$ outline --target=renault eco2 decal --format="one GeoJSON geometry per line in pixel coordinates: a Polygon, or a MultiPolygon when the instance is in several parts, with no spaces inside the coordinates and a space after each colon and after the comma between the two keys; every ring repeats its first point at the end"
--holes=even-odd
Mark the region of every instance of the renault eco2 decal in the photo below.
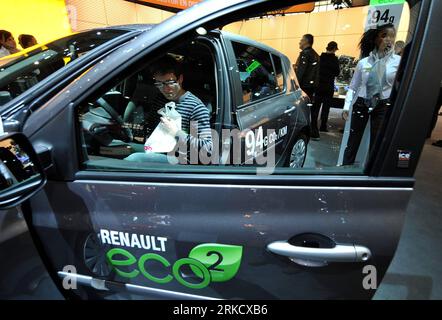
{"type": "MultiPolygon", "coordinates": [[[[121,248],[112,248],[106,252],[106,257],[109,264],[118,275],[122,277],[131,279],[141,275],[147,279],[159,284],[165,284],[170,282],[174,279],[184,286],[193,289],[201,289],[206,287],[212,282],[225,282],[231,280],[237,273],[239,269],[242,257],[242,246],[213,243],[204,243],[196,246],[190,250],[188,257],[182,258],[173,262],[169,261],[159,253],[146,253],[137,259],[129,250],[121,248]],[[161,264],[166,268],[171,268],[170,273],[163,277],[158,277],[151,274],[146,266],[147,261],[154,261],[161,264]],[[183,266],[188,266],[192,271],[201,281],[197,283],[192,283],[185,280],[180,271],[183,266]]],[[[152,236],[133,234],[127,232],[123,232],[101,229],[100,234],[101,243],[106,244],[124,246],[131,248],[135,248],[165,252],[166,248],[167,238],[152,236]]]]}

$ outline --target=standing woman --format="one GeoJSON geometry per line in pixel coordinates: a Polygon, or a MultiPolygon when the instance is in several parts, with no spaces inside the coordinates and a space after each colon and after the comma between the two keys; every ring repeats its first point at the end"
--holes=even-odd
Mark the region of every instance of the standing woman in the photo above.
{"type": "Polygon", "coordinates": [[[14,38],[10,32],[5,30],[0,30],[0,58],[18,52],[17,46],[14,38]]]}
{"type": "Polygon", "coordinates": [[[352,105],[351,124],[350,133],[344,154],[343,165],[350,165],[354,163],[367,122],[369,118],[371,127],[370,134],[370,152],[376,139],[387,111],[391,104],[389,99],[401,57],[394,53],[394,46],[396,34],[396,30],[392,24],[385,24],[374,29],[370,29],[363,34],[359,46],[361,50],[361,59],[358,63],[349,88],[345,101],[343,114],[343,118],[347,121],[350,108],[352,105]]]}

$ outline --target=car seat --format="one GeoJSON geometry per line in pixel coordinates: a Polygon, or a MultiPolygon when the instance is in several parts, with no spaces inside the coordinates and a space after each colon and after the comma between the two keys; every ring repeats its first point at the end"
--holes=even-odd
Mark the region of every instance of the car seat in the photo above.
{"type": "Polygon", "coordinates": [[[203,60],[189,60],[184,62],[183,71],[183,86],[185,90],[189,91],[199,98],[202,101],[209,111],[211,127],[214,125],[216,114],[216,108],[214,108],[215,97],[216,99],[213,71],[213,64],[203,60]]]}

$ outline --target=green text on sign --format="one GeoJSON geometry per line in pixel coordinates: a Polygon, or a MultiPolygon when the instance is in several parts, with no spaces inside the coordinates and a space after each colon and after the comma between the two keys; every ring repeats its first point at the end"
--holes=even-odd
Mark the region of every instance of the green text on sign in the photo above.
{"type": "Polygon", "coordinates": [[[405,0],[370,0],[370,4],[371,6],[378,5],[386,5],[397,4],[401,4],[405,3],[405,0]]]}

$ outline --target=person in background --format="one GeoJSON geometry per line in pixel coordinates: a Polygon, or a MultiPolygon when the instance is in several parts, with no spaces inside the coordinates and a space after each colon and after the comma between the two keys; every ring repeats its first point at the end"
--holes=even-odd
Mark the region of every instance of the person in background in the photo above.
{"type": "Polygon", "coordinates": [[[25,49],[29,47],[33,46],[37,44],[37,41],[35,37],[31,35],[27,34],[20,34],[18,38],[19,43],[22,48],[25,49]]]}
{"type": "MultiPolygon", "coordinates": [[[[319,57],[315,50],[312,48],[314,41],[313,35],[309,34],[304,34],[299,43],[299,47],[302,51],[300,53],[294,66],[295,72],[299,83],[302,90],[306,93],[310,100],[310,104],[314,102],[314,94],[318,84],[319,78],[319,57]]],[[[319,133],[316,137],[314,136],[310,137],[314,140],[319,140],[319,133]]]]}
{"type": "Polygon", "coordinates": [[[338,44],[334,41],[327,43],[326,52],[323,52],[320,57],[319,80],[318,86],[315,93],[315,100],[311,110],[312,119],[311,120],[311,125],[312,129],[311,136],[313,138],[319,138],[319,135],[317,122],[320,108],[322,103],[321,120],[321,125],[319,131],[328,132],[327,125],[328,118],[334,92],[334,83],[335,77],[339,75],[340,70],[338,58],[336,57],[335,53],[338,49],[338,44]]]}
{"type": "Polygon", "coordinates": [[[14,38],[10,32],[5,30],[0,30],[0,58],[5,56],[19,52],[14,38]]]}
{"type": "Polygon", "coordinates": [[[396,55],[402,56],[405,45],[404,41],[399,40],[399,41],[396,42],[394,46],[394,50],[396,55]]]}
{"type": "MultiPolygon", "coordinates": [[[[430,129],[427,135],[427,138],[431,138],[432,132],[435,129],[437,122],[439,114],[439,110],[441,109],[442,105],[442,80],[441,82],[441,86],[440,86],[438,98],[434,109],[432,122],[431,125],[430,129]]],[[[432,143],[433,146],[442,147],[442,138],[441,140],[437,140],[437,141],[432,143]]]]}
{"type": "Polygon", "coordinates": [[[371,151],[383,122],[387,109],[391,106],[390,97],[393,85],[399,65],[401,57],[394,53],[394,43],[396,35],[396,30],[392,24],[387,24],[376,27],[376,29],[370,29],[363,34],[359,45],[361,49],[361,59],[358,63],[347,93],[345,100],[342,117],[347,121],[350,107],[352,107],[350,134],[344,154],[343,165],[350,165],[354,163],[366,125],[369,119],[371,127],[370,134],[370,151],[371,151]]]}

